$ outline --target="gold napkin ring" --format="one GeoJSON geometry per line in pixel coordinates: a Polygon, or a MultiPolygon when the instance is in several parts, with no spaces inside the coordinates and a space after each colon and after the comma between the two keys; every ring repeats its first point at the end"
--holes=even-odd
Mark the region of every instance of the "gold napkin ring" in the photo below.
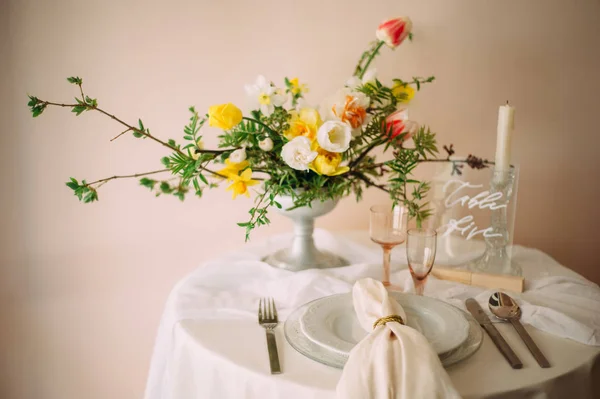
{"type": "Polygon", "coordinates": [[[405,324],[404,321],[401,316],[397,315],[389,315],[384,317],[383,317],[376,320],[373,326],[373,329],[380,325],[384,325],[389,322],[395,322],[399,323],[403,325],[405,324]]]}

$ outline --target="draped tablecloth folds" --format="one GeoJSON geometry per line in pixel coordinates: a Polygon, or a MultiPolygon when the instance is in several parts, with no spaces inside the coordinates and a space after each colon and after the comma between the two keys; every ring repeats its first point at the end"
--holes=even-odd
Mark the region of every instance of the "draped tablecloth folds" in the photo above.
{"type": "MultiPolygon", "coordinates": [[[[261,261],[264,256],[288,243],[290,235],[279,235],[206,263],[178,283],[170,294],[159,326],[146,387],[145,399],[229,398],[335,398],[337,388],[354,390],[359,379],[344,384],[351,367],[361,369],[366,379],[371,372],[384,379],[393,377],[349,361],[345,372],[313,362],[294,351],[284,339],[281,326],[277,331],[283,374],[270,376],[263,329],[257,324],[257,309],[259,298],[267,296],[275,298],[281,324],[291,312],[307,302],[329,295],[350,292],[356,281],[365,278],[381,279],[381,249],[370,243],[366,232],[333,234],[317,229],[314,236],[318,247],[345,256],[353,265],[332,269],[291,272],[274,268],[261,261]]],[[[540,344],[554,367],[541,371],[534,362],[527,363],[525,347],[518,353],[525,362],[524,370],[512,370],[485,336],[482,348],[474,355],[447,370],[460,396],[505,398],[520,397],[553,398],[559,392],[580,398],[591,397],[591,368],[600,358],[600,290],[598,286],[562,266],[541,251],[515,246],[512,257],[522,267],[526,281],[523,294],[510,293],[522,308],[522,321],[536,338],[545,340],[540,344]],[[556,359],[564,353],[567,357],[575,353],[583,360],[556,359]],[[544,342],[554,342],[559,349],[544,347],[544,342]],[[535,328],[552,335],[539,335],[535,328]]],[[[473,296],[487,312],[487,302],[493,291],[432,278],[427,283],[425,295],[444,301],[465,310],[464,301],[473,296]]],[[[411,275],[404,267],[392,272],[392,282],[413,293],[411,275]]],[[[408,328],[390,323],[367,336],[374,341],[383,333],[408,328]]],[[[422,375],[411,368],[403,366],[408,378],[403,386],[411,388],[422,375]]],[[[402,246],[393,252],[393,258],[397,264],[407,264],[402,246]]],[[[453,392],[441,369],[437,380],[441,388],[453,392]]],[[[516,334],[507,325],[502,334],[516,334]]],[[[522,345],[515,336],[512,345],[522,345]]],[[[365,319],[371,320],[377,314],[372,314],[365,319]]],[[[382,315],[389,309],[380,309],[382,315]]]]}

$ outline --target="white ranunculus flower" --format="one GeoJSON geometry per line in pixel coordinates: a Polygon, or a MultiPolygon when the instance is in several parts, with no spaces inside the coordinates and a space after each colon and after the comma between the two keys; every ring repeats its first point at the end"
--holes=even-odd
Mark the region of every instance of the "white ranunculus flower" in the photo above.
{"type": "Polygon", "coordinates": [[[230,154],[229,158],[227,158],[231,161],[229,162],[238,163],[242,162],[246,160],[246,152],[244,148],[242,148],[234,151],[230,154]]]}
{"type": "Polygon", "coordinates": [[[308,170],[308,165],[315,159],[318,154],[317,152],[311,150],[311,143],[309,139],[303,136],[298,136],[293,139],[284,145],[282,149],[281,155],[285,163],[292,168],[296,170],[308,170]]]}
{"type": "Polygon", "coordinates": [[[268,137],[263,140],[259,141],[258,145],[261,150],[266,151],[271,151],[273,148],[273,142],[271,138],[268,137]]]}
{"type": "Polygon", "coordinates": [[[320,147],[327,151],[337,153],[344,153],[349,147],[350,142],[352,138],[352,127],[347,123],[339,121],[327,121],[321,126],[317,132],[317,141],[320,147]]]}

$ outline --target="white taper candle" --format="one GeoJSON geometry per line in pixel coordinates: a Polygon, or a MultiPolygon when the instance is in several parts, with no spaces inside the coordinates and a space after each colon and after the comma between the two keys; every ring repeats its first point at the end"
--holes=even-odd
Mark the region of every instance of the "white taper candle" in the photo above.
{"type": "Polygon", "coordinates": [[[511,138],[514,127],[514,108],[510,106],[508,103],[499,107],[497,133],[497,138],[495,162],[495,170],[500,171],[505,171],[509,170],[511,161],[511,138]]]}

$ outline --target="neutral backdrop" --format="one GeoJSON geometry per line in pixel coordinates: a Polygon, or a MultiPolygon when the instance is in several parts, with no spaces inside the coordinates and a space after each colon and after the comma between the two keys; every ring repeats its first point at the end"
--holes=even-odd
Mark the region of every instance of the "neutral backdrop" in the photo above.
{"type": "MultiPolygon", "coordinates": [[[[154,143],[126,136],[109,143],[121,128],[103,115],[88,113],[76,117],[65,109],[49,109],[40,118],[32,119],[26,106],[27,93],[58,102],[71,102],[77,90],[64,79],[74,74],[84,78],[86,92],[106,109],[133,123],[140,117],[159,138],[180,138],[190,104],[202,110],[215,103],[231,102],[244,106],[244,84],[252,82],[259,73],[275,81],[296,76],[310,85],[309,101],[316,102],[342,85],[382,19],[402,15],[413,18],[415,40],[394,51],[385,50],[376,63],[382,78],[436,75],[437,81],[417,95],[410,116],[437,131],[440,143],[453,143],[460,153],[494,158],[498,106],[508,100],[517,108],[513,158],[521,167],[515,242],[542,249],[591,280],[600,281],[600,269],[597,265],[598,237],[599,166],[598,94],[600,90],[600,2],[595,0],[413,1],[162,1],[0,0],[0,184],[0,267],[0,397],[20,399],[131,399],[142,395],[156,327],[168,292],[180,278],[209,258],[243,245],[243,233],[234,223],[245,220],[251,199],[230,200],[230,194],[218,188],[199,200],[156,199],[134,181],[113,181],[100,190],[100,203],[81,205],[63,183],[71,176],[88,180],[155,169],[166,150],[154,143]]],[[[319,220],[319,226],[333,230],[366,229],[369,205],[383,197],[370,191],[362,203],[345,198],[334,212],[319,220]]],[[[288,221],[273,215],[273,225],[256,232],[253,240],[290,229],[288,221]]],[[[216,143],[216,130],[205,131],[207,145],[216,143]]]]}

